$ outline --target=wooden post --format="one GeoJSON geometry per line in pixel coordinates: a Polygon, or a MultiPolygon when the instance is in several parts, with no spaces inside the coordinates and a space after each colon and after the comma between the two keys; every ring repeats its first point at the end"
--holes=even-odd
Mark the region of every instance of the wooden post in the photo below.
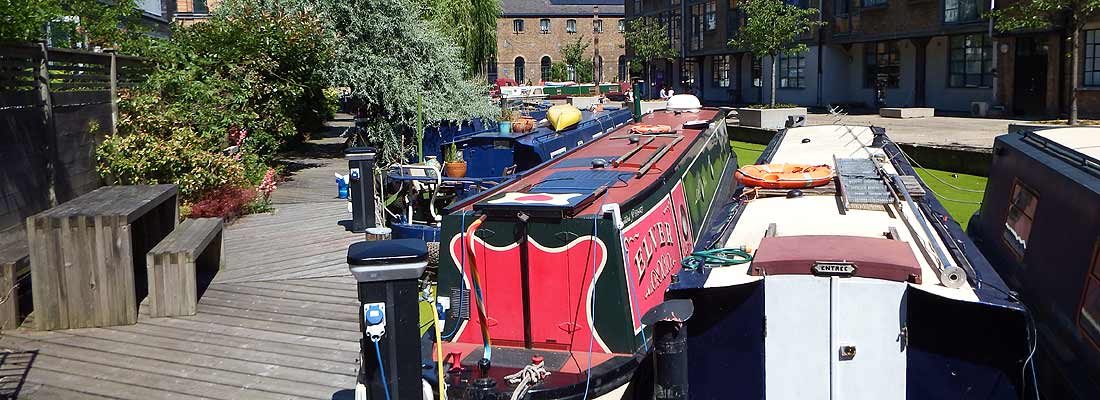
{"type": "Polygon", "coordinates": [[[47,188],[50,207],[55,207],[58,203],[56,192],[55,162],[58,158],[56,152],[57,134],[53,112],[52,101],[49,88],[48,53],[47,48],[44,42],[39,42],[39,62],[36,66],[36,85],[40,103],[43,108],[43,113],[47,130],[46,147],[43,152],[46,156],[45,172],[47,184],[47,188]]]}
{"type": "Polygon", "coordinates": [[[111,112],[111,134],[113,135],[117,134],[117,126],[119,117],[118,102],[117,62],[117,58],[116,54],[112,52],[110,55],[110,86],[111,112]]]}

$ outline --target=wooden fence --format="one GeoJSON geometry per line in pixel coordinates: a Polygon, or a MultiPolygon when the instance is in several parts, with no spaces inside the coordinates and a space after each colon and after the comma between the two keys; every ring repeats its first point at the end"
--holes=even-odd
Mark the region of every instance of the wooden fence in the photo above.
{"type": "Polygon", "coordinates": [[[142,82],[152,65],[139,58],[121,55],[66,49],[50,48],[38,43],[0,43],[0,249],[13,243],[25,241],[24,218],[100,187],[101,181],[95,170],[95,148],[107,135],[116,132],[118,117],[118,92],[142,82]]]}

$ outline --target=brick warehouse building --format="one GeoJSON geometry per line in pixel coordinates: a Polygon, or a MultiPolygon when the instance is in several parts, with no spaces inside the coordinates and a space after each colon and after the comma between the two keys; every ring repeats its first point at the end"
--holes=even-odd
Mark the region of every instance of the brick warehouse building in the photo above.
{"type": "MultiPolygon", "coordinates": [[[[1070,71],[1064,31],[1060,26],[1045,32],[988,36],[989,22],[981,17],[990,4],[985,0],[801,0],[801,6],[820,8],[827,26],[803,37],[810,49],[802,54],[778,56],[777,101],[818,106],[927,106],[946,111],[1052,116],[1069,112],[1070,71]]],[[[696,89],[708,103],[757,103],[767,101],[772,71],[766,69],[768,63],[727,45],[743,21],[734,0],[626,0],[627,19],[648,16],[657,18],[669,27],[671,41],[681,56],[674,61],[653,66],[654,84],[668,84],[682,91],[696,89]]],[[[1079,91],[1079,110],[1083,116],[1100,114],[1100,21],[1095,22],[1083,36],[1081,87],[1079,91]]]]}
{"type": "MultiPolygon", "coordinates": [[[[495,81],[497,77],[514,79],[519,83],[536,83],[549,79],[550,64],[562,60],[561,46],[582,37],[590,42],[598,36],[599,56],[596,61],[595,78],[603,83],[625,80],[626,72],[626,61],[624,55],[624,14],[622,0],[502,0],[502,15],[497,21],[497,59],[489,63],[488,69],[489,81],[495,81]]],[[[594,46],[590,45],[586,52],[589,58],[595,57],[594,46]]]]}

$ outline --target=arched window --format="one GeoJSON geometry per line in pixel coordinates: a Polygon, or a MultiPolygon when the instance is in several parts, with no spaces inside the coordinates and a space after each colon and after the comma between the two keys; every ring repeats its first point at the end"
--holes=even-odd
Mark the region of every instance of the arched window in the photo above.
{"type": "Polygon", "coordinates": [[[627,80],[627,63],[625,55],[621,55],[618,59],[618,81],[622,82],[627,80]]]}
{"type": "Polygon", "coordinates": [[[594,83],[598,83],[602,82],[603,74],[603,61],[602,56],[596,56],[595,64],[595,68],[593,76],[594,83]]]}
{"type": "Polygon", "coordinates": [[[494,56],[487,60],[486,64],[486,70],[487,76],[489,83],[496,83],[498,76],[498,69],[497,62],[494,56]]]}
{"type": "Polygon", "coordinates": [[[552,62],[550,56],[543,56],[541,60],[540,66],[541,70],[541,80],[545,82],[551,80],[551,68],[552,62]]]}
{"type": "Polygon", "coordinates": [[[525,62],[523,57],[516,57],[514,61],[514,78],[518,86],[519,85],[523,85],[525,78],[524,70],[525,66],[525,62]]]}

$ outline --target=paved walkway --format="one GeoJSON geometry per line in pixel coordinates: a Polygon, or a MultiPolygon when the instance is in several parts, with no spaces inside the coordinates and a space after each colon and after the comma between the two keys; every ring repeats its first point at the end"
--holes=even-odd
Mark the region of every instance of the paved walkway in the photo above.
{"type": "Polygon", "coordinates": [[[196,316],[152,319],[142,307],[137,325],[44,332],[22,329],[3,332],[0,347],[18,349],[40,350],[21,397],[32,399],[116,398],[121,399],[329,399],[350,397],[359,357],[356,286],[344,262],[346,247],[359,238],[338,226],[336,221],[348,218],[345,202],[336,198],[333,172],[347,168],[342,159],[328,158],[337,153],[341,140],[328,136],[307,143],[305,152],[287,160],[295,174],[273,194],[274,212],[244,217],[227,227],[224,236],[226,265],[200,299],[196,316]]]}
{"type": "MultiPolygon", "coordinates": [[[[987,149],[992,148],[995,137],[1007,133],[1009,123],[1028,122],[1019,120],[963,117],[937,117],[902,119],[881,117],[875,114],[850,115],[843,118],[844,123],[852,125],[871,125],[885,127],[891,139],[900,143],[955,147],[969,147],[987,149]]],[[[835,118],[830,114],[808,114],[807,123],[811,125],[834,124],[835,118]]]]}

